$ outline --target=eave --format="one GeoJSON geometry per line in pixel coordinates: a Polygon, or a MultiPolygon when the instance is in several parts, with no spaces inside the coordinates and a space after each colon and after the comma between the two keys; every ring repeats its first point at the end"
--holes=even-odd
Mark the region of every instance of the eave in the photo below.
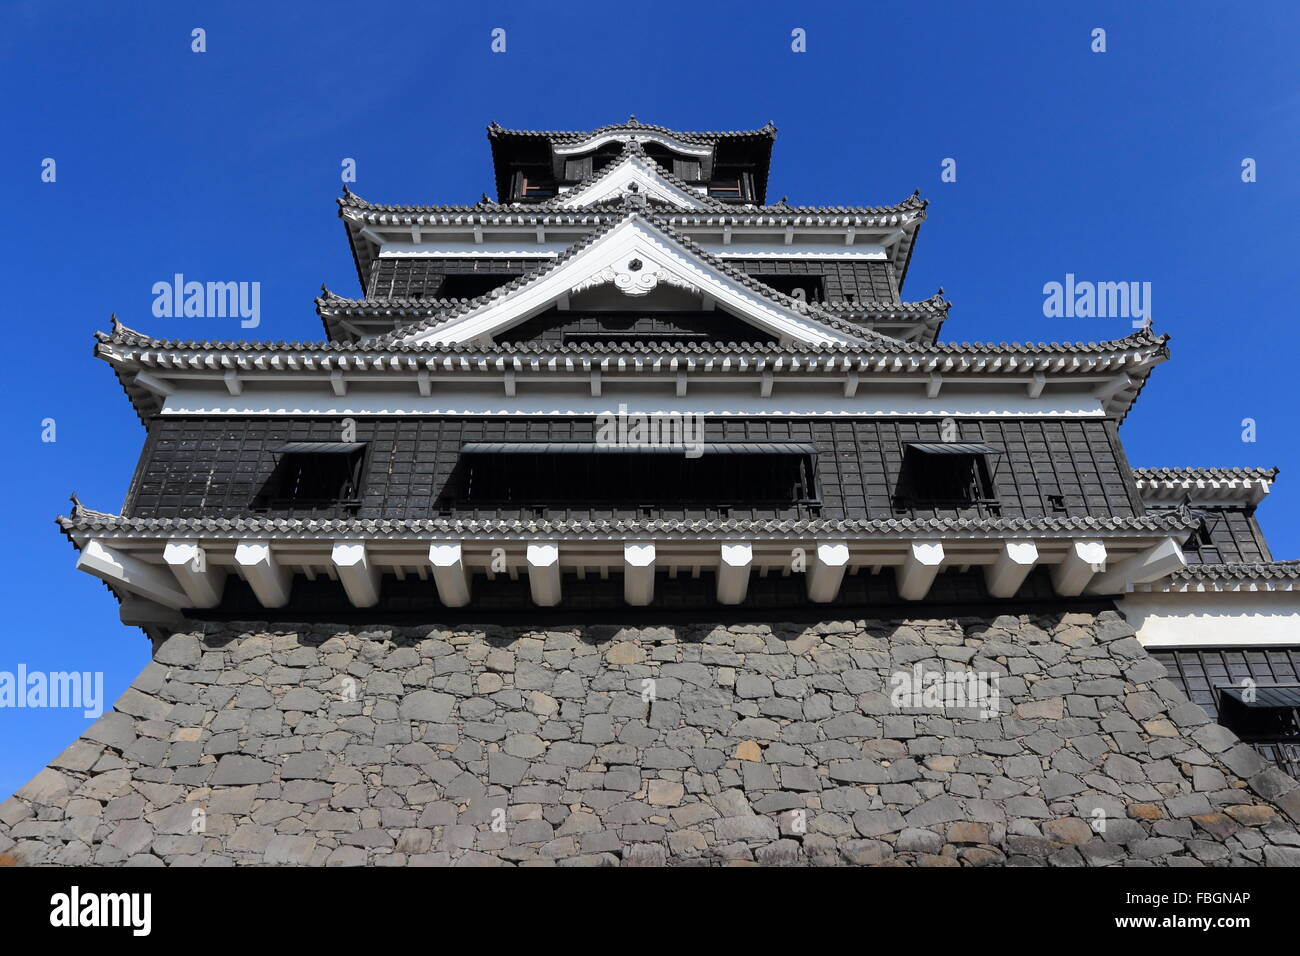
{"type": "Polygon", "coordinates": [[[657,570],[698,576],[703,569],[716,575],[719,603],[741,604],[751,575],[792,574],[791,553],[803,553],[808,596],[813,602],[833,602],[846,574],[892,572],[904,600],[922,600],[942,570],[981,568],[991,595],[1011,599],[1034,567],[1048,566],[1054,587],[1061,596],[1120,593],[1183,564],[1172,534],[1186,533],[1182,516],[1107,518],[718,521],[507,521],[439,519],[311,521],[260,517],[152,519],[111,515],[80,508],[57,522],[80,553],[78,567],[104,580],[120,597],[134,596],[174,609],[217,606],[228,575],[242,576],[267,608],[287,605],[294,576],[337,579],[356,607],[379,603],[383,575],[429,579],[446,606],[469,604],[475,574],[527,575],[536,604],[547,606],[561,602],[564,575],[623,573],[628,603],[649,604],[657,570]]]}
{"type": "Polygon", "coordinates": [[[425,395],[445,385],[477,382],[512,391],[536,380],[593,390],[647,384],[683,396],[694,382],[714,382],[769,395],[774,388],[833,387],[849,397],[860,388],[901,387],[937,398],[948,383],[1014,390],[1035,398],[1051,385],[1093,393],[1108,415],[1122,418],[1153,367],[1168,358],[1167,339],[1142,330],[1127,338],[1106,343],[1046,344],[915,344],[879,337],[877,341],[837,345],[649,345],[638,348],[597,344],[557,345],[398,344],[379,341],[298,343],[244,342],[184,342],[151,338],[116,324],[112,333],[97,333],[96,355],[112,365],[142,419],[159,412],[169,391],[186,382],[223,386],[233,394],[247,386],[273,390],[291,382],[338,396],[354,385],[381,385],[425,395]]]}
{"type": "Polygon", "coordinates": [[[1166,578],[1139,587],[1134,590],[1173,593],[1227,593],[1300,591],[1300,561],[1281,561],[1277,562],[1212,564],[1190,565],[1166,578]]]}
{"type": "MultiPolygon", "coordinates": [[[[328,340],[332,342],[353,342],[376,338],[417,322],[439,318],[466,307],[473,299],[391,298],[370,298],[352,299],[339,296],[322,287],[323,294],[313,300],[328,340]]],[[[815,305],[831,316],[903,341],[927,345],[934,343],[951,306],[940,291],[936,296],[915,302],[869,301],[855,303],[819,302],[815,305]]]]}
{"type": "MultiPolygon", "coordinates": [[[[484,201],[471,206],[385,206],[368,203],[347,190],[338,201],[362,287],[379,252],[435,242],[484,248],[484,257],[494,241],[508,242],[519,254],[526,254],[529,246],[536,246],[535,256],[559,255],[555,245],[570,246],[625,214],[620,204],[572,208],[555,202],[505,205],[484,201]]],[[[914,195],[898,205],[875,207],[824,206],[804,207],[781,204],[769,206],[730,206],[713,210],[684,211],[673,207],[657,207],[654,214],[672,229],[695,241],[738,246],[750,236],[769,243],[772,256],[800,256],[807,242],[815,240],[848,253],[865,246],[882,247],[899,273],[900,288],[905,278],[919,228],[925,218],[927,202],[914,195]]]]}
{"type": "MultiPolygon", "coordinates": [[[[547,264],[545,268],[528,273],[444,313],[381,337],[381,342],[445,341],[483,340],[587,287],[634,280],[631,273],[616,275],[630,260],[641,270],[644,258],[650,265],[637,275],[647,277],[652,284],[678,285],[742,319],[778,336],[783,342],[844,343],[874,339],[878,334],[842,321],[818,305],[781,293],[735,268],[674,230],[662,216],[648,212],[642,198],[628,196],[621,214],[547,264]]],[[[630,295],[645,294],[634,289],[630,295]]]]}
{"type": "Polygon", "coordinates": [[[1279,472],[1278,468],[1138,468],[1132,472],[1145,505],[1175,505],[1183,503],[1248,507],[1256,505],[1268,494],[1279,472]]]}

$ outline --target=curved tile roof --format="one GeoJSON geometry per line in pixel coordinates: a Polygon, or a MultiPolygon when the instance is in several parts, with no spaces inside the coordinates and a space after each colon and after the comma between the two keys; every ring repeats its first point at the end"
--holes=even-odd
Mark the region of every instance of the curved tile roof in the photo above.
{"type": "MultiPolygon", "coordinates": [[[[627,357],[640,356],[690,357],[764,356],[855,357],[912,356],[919,360],[952,358],[1017,357],[1067,358],[1084,356],[1131,358],[1143,364],[1153,364],[1168,357],[1167,335],[1156,336],[1146,327],[1120,340],[1066,343],[937,343],[926,345],[905,342],[865,330],[874,340],[842,344],[691,343],[677,344],[648,344],[637,347],[599,343],[565,344],[539,342],[514,345],[479,345],[472,343],[406,344],[369,339],[358,342],[194,340],[159,339],[126,327],[114,315],[112,332],[95,332],[99,346],[111,345],[139,351],[142,357],[162,351],[195,352],[390,354],[419,354],[435,356],[500,356],[504,357],[595,356],[627,357]]],[[[988,361],[980,367],[986,371],[1000,371],[996,364],[988,361]]]]}
{"type": "Polygon", "coordinates": [[[56,520],[65,532],[117,533],[144,537],[194,533],[235,537],[252,533],[313,536],[458,535],[558,535],[563,536],[647,534],[679,536],[730,535],[754,537],[827,536],[884,537],[908,538],[929,534],[1001,537],[1028,533],[1067,536],[1108,533],[1140,535],[1188,531],[1195,527],[1195,520],[1176,512],[1130,517],[1063,517],[972,519],[963,518],[855,519],[727,519],[694,521],[671,519],[544,520],[431,518],[425,519],[329,519],[275,518],[266,516],[163,518],[127,517],[77,507],[70,516],[59,516],[56,520]]]}
{"type": "Polygon", "coordinates": [[[490,139],[501,137],[518,137],[541,138],[564,143],[581,142],[604,133],[633,132],[650,132],[659,133],[687,143],[710,145],[721,139],[750,138],[763,138],[776,139],[777,127],[770,121],[756,130],[708,131],[680,131],[657,125],[638,122],[634,114],[624,123],[606,125],[588,131],[531,130],[507,129],[494,122],[488,125],[487,132],[490,139]]]}
{"type": "MultiPolygon", "coordinates": [[[[382,215],[467,217],[456,222],[508,223],[512,218],[529,225],[541,221],[583,225],[602,221],[607,215],[618,215],[617,209],[608,210],[599,205],[587,207],[566,206],[551,200],[525,203],[499,203],[484,199],[474,204],[379,204],[364,200],[344,186],[344,195],[336,199],[341,215],[350,209],[371,219],[382,215]]],[[[763,226],[762,217],[767,217],[772,225],[798,224],[799,217],[835,217],[856,220],[866,216],[872,219],[910,214],[917,220],[923,219],[929,201],[920,197],[919,190],[901,202],[882,206],[800,206],[783,203],[764,205],[740,205],[718,202],[717,210],[680,210],[663,214],[669,218],[702,225],[721,224],[729,222],[763,226]]]]}
{"type": "Polygon", "coordinates": [[[809,303],[780,292],[742,272],[705,250],[692,240],[678,233],[661,216],[631,207],[632,203],[626,203],[622,215],[571,246],[563,253],[551,260],[545,268],[518,277],[505,284],[434,317],[427,318],[410,326],[378,337],[376,342],[393,342],[436,328],[499,299],[540,281],[585,250],[620,225],[638,219],[658,229],[701,261],[739,284],[786,309],[859,340],[873,341],[885,338],[881,334],[843,321],[825,311],[817,304],[809,303]]]}
{"type": "Polygon", "coordinates": [[[1300,580],[1300,560],[1257,563],[1192,564],[1170,576],[1170,581],[1247,580],[1300,580]]]}
{"type": "MultiPolygon", "coordinates": [[[[635,157],[649,163],[659,177],[669,184],[690,196],[708,208],[721,211],[727,209],[727,204],[711,196],[701,193],[661,165],[647,154],[639,142],[632,140],[624,144],[618,160],[611,162],[602,169],[574,185],[570,191],[564,194],[564,199],[569,199],[593,188],[616,172],[624,160],[630,157],[635,157]]],[[[576,207],[555,202],[556,207],[571,208],[576,207]]],[[[609,197],[606,201],[614,200],[618,197],[609,197]]],[[[593,208],[589,205],[575,208],[593,208]]],[[[652,201],[655,197],[646,197],[652,201]]]]}
{"type": "Polygon", "coordinates": [[[1156,467],[1154,468],[1134,468],[1133,473],[1136,480],[1153,482],[1246,481],[1262,480],[1270,482],[1274,481],[1279,473],[1279,468],[1246,467],[1156,467]]]}
{"type": "Polygon", "coordinates": [[[908,317],[924,315],[946,316],[952,305],[951,301],[945,299],[941,291],[926,299],[911,301],[873,300],[863,300],[851,303],[842,301],[817,303],[820,307],[829,312],[876,317],[908,317]]]}

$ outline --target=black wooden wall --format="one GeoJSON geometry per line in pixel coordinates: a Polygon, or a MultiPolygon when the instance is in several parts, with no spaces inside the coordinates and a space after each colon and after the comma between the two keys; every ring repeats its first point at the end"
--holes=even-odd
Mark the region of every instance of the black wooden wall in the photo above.
{"type": "Polygon", "coordinates": [[[1167,667],[1170,679],[1176,682],[1193,702],[1205,709],[1208,714],[1217,719],[1219,702],[1218,688],[1229,685],[1241,686],[1244,679],[1250,679],[1260,686],[1300,683],[1300,648],[1213,648],[1168,649],[1152,648],[1148,653],[1167,667]]]}
{"type": "Polygon", "coordinates": [[[1269,562],[1273,559],[1252,507],[1222,508],[1196,507],[1194,511],[1203,514],[1206,540],[1201,540],[1199,535],[1191,539],[1183,548],[1187,561],[1194,564],[1251,563],[1269,562]]]}
{"type": "MultiPolygon", "coordinates": [[[[126,507],[126,514],[157,517],[244,514],[275,468],[279,450],[286,442],[337,441],[344,437],[339,419],[159,417],[153,421],[126,507]]],[[[1009,420],[960,420],[957,440],[985,442],[1004,452],[991,458],[993,481],[1002,516],[1078,515],[1129,516],[1140,512],[1135,486],[1112,423],[1100,420],[1009,420]]],[[[360,517],[436,517],[439,497],[455,466],[461,445],[469,441],[594,441],[595,419],[357,417],[356,440],[367,443],[360,517]]],[[[822,517],[895,517],[892,499],[907,442],[940,441],[940,420],[710,418],[705,424],[705,440],[814,443],[822,517]]],[[[664,511],[663,517],[716,517],[707,514],[664,511]]],[[[571,511],[551,516],[606,517],[571,511]]]]}
{"type": "MultiPolygon", "coordinates": [[[[443,288],[444,278],[455,276],[501,276],[503,284],[511,278],[530,273],[549,264],[550,260],[530,258],[441,258],[404,257],[376,259],[371,268],[366,294],[373,298],[449,297],[443,288]]],[[[899,298],[898,285],[893,264],[886,261],[865,260],[763,259],[727,259],[735,269],[761,279],[766,276],[794,277],[816,276],[821,278],[824,301],[833,303],[874,301],[897,302],[899,298]]]]}
{"type": "Polygon", "coordinates": [[[762,281],[764,276],[796,277],[801,276],[817,276],[821,278],[825,301],[834,303],[874,301],[899,302],[899,292],[893,263],[881,260],[825,260],[803,259],[791,260],[769,259],[734,259],[728,261],[733,267],[762,281]]]}
{"type": "Polygon", "coordinates": [[[667,313],[647,313],[624,312],[600,313],[563,311],[551,309],[494,336],[494,341],[501,343],[543,342],[559,344],[572,340],[575,335],[599,336],[603,333],[634,337],[638,332],[655,341],[671,338],[682,341],[702,340],[741,343],[775,343],[776,337],[747,322],[720,311],[691,313],[678,311],[667,313]]]}

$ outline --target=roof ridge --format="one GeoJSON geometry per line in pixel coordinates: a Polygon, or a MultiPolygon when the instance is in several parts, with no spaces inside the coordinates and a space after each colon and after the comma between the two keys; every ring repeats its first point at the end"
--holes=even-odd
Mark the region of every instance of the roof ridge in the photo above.
{"type": "Polygon", "coordinates": [[[775,140],[777,127],[770,120],[761,128],[750,130],[708,131],[675,130],[661,125],[639,122],[632,113],[627,122],[604,125],[591,130],[531,130],[507,128],[494,121],[487,126],[488,139],[504,136],[524,136],[554,139],[589,138],[610,132],[623,131],[639,131],[669,134],[676,138],[698,138],[702,139],[735,138],[766,136],[775,140]]]}

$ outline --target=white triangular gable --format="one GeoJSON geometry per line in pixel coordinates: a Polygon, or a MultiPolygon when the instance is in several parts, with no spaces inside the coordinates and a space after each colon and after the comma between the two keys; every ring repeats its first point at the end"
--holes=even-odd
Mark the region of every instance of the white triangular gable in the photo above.
{"type": "Polygon", "coordinates": [[[666,179],[658,165],[643,154],[630,153],[624,155],[598,177],[564,194],[554,201],[558,205],[569,207],[587,206],[625,194],[634,183],[639,192],[648,198],[686,209],[705,209],[714,208],[702,196],[666,179]]]}
{"type": "Polygon", "coordinates": [[[587,289],[607,284],[632,297],[644,296],[661,285],[675,287],[700,296],[702,301],[744,320],[778,337],[783,343],[834,344],[861,341],[747,285],[685,246],[639,214],[632,213],[589,245],[524,280],[518,287],[430,328],[417,328],[393,341],[409,344],[482,342],[587,289]]]}

